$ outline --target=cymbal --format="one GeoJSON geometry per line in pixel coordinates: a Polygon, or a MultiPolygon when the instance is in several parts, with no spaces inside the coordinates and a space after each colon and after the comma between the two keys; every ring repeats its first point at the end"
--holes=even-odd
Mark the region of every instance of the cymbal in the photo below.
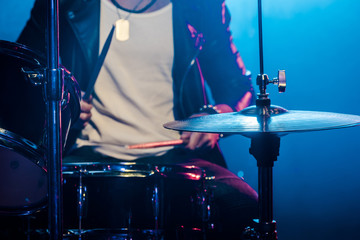
{"type": "Polygon", "coordinates": [[[354,115],[325,112],[307,111],[289,111],[283,108],[277,106],[271,105],[269,112],[269,117],[259,117],[257,106],[251,106],[239,112],[227,113],[208,115],[177,121],[169,122],[163,125],[165,128],[182,131],[204,132],[217,133],[237,133],[245,135],[249,135],[261,133],[285,134],[293,132],[300,132],[326,130],[355,126],[360,124],[360,116],[354,115]]]}

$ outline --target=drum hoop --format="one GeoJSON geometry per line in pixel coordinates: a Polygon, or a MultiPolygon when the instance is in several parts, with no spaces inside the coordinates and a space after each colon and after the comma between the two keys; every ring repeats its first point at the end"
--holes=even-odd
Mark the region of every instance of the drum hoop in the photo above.
{"type": "Polygon", "coordinates": [[[109,176],[117,177],[115,176],[122,177],[147,177],[153,175],[154,173],[148,165],[141,165],[131,162],[112,163],[90,162],[84,162],[80,163],[63,163],[63,174],[71,176],[71,175],[76,176],[82,175],[87,176],[109,176]]]}
{"type": "Polygon", "coordinates": [[[30,206],[25,206],[20,208],[16,207],[0,207],[0,215],[5,216],[25,216],[30,215],[41,210],[41,209],[45,209],[47,206],[48,198],[46,195],[42,200],[37,203],[30,206]]]}
{"type": "MultiPolygon", "coordinates": [[[[36,166],[41,168],[45,173],[47,172],[44,157],[44,150],[42,149],[32,142],[10,131],[0,128],[0,147],[3,147],[23,156],[36,165],[36,166]]],[[[35,204],[19,207],[8,207],[0,206],[0,215],[13,216],[19,216],[23,215],[24,216],[32,214],[37,211],[41,209],[46,207],[47,199],[47,195],[41,200],[35,204]]]]}
{"type": "MultiPolygon", "coordinates": [[[[144,239],[144,236],[149,236],[145,239],[154,239],[155,234],[164,234],[164,230],[146,229],[130,228],[124,227],[122,228],[99,228],[85,229],[81,229],[79,232],[79,229],[67,229],[67,231],[64,235],[64,237],[77,237],[82,236],[86,238],[86,236],[91,236],[93,237],[98,235],[102,237],[107,236],[108,236],[115,239],[127,239],[131,236],[136,235],[142,236],[141,240],[142,239],[144,239]]],[[[135,239],[137,239],[136,236],[135,239]]]]}
{"type": "Polygon", "coordinates": [[[22,44],[11,42],[3,40],[0,40],[0,53],[2,53],[16,58],[21,59],[29,63],[37,65],[44,68],[45,66],[45,60],[44,56],[40,52],[33,50],[22,44]]]}
{"type": "Polygon", "coordinates": [[[0,146],[12,150],[24,156],[30,160],[36,165],[43,169],[47,173],[45,161],[44,150],[31,141],[24,138],[10,131],[0,128],[0,146]]]}
{"type": "Polygon", "coordinates": [[[148,177],[152,176],[157,177],[164,177],[181,176],[181,178],[192,180],[200,180],[205,178],[205,172],[201,168],[191,165],[186,166],[178,165],[146,164],[131,162],[104,163],[100,162],[83,162],[79,163],[63,163],[63,174],[69,176],[73,176],[75,177],[80,175],[84,176],[88,176],[111,177],[148,177]]]}

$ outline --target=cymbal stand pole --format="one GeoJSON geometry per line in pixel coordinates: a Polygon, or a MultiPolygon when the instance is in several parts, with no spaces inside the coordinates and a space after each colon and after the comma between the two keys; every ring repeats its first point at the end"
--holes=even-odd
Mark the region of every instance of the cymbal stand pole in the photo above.
{"type": "Polygon", "coordinates": [[[276,161],[279,154],[280,140],[278,136],[271,134],[261,134],[257,136],[252,138],[251,141],[250,153],[254,156],[257,161],[258,171],[258,176],[259,208],[259,219],[254,220],[255,224],[255,231],[256,237],[253,239],[268,240],[277,240],[276,223],[273,219],[273,171],[274,161],[276,161]]]}
{"type": "Polygon", "coordinates": [[[260,89],[260,95],[265,95],[266,93],[266,89],[268,78],[269,77],[265,74],[264,73],[264,69],[263,50],[263,40],[262,21],[262,5],[261,0],[258,0],[258,21],[259,41],[259,59],[260,73],[257,77],[257,84],[259,85],[260,89]]]}
{"type": "Polygon", "coordinates": [[[258,0],[258,21],[259,39],[259,51],[260,69],[260,73],[261,75],[264,74],[263,54],[263,44],[262,27],[262,7],[261,0],[258,0]]]}
{"type": "Polygon", "coordinates": [[[270,106],[270,101],[266,92],[267,86],[269,83],[269,78],[265,73],[264,75],[264,70],[263,49],[263,41],[262,20],[262,4],[261,0],[258,0],[258,21],[259,41],[259,58],[260,74],[257,75],[256,83],[259,87],[260,92],[258,95],[257,105],[259,110],[258,102],[260,105],[261,110],[265,110],[263,113],[264,116],[266,114],[266,108],[267,110],[270,106]]]}
{"type": "Polygon", "coordinates": [[[270,240],[277,240],[276,223],[273,219],[273,167],[279,153],[280,143],[280,139],[277,135],[266,133],[268,129],[268,121],[270,118],[271,102],[266,91],[267,85],[270,83],[274,83],[277,81],[269,81],[268,75],[264,74],[263,53],[262,19],[262,9],[261,0],[258,0],[258,16],[259,38],[259,48],[260,70],[260,74],[257,75],[256,83],[259,87],[260,92],[256,101],[258,121],[263,132],[256,135],[251,138],[251,142],[250,153],[254,156],[257,161],[258,171],[258,182],[259,204],[259,219],[255,219],[255,234],[247,233],[251,236],[245,236],[251,239],[270,240]]]}
{"type": "Polygon", "coordinates": [[[49,207],[48,214],[50,237],[51,240],[55,240],[62,239],[63,230],[62,221],[62,171],[61,167],[62,155],[61,118],[61,104],[64,82],[63,77],[64,75],[59,66],[59,41],[58,0],[47,1],[47,26],[48,34],[46,35],[47,49],[47,64],[45,84],[45,90],[47,122],[47,152],[48,186],[49,207]]]}

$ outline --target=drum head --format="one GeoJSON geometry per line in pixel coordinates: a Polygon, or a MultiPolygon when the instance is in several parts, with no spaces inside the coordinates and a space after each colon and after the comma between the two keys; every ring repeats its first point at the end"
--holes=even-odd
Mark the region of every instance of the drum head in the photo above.
{"type": "Polygon", "coordinates": [[[8,131],[0,129],[0,198],[0,214],[7,215],[25,215],[30,214],[45,206],[47,198],[47,178],[43,158],[43,152],[35,144],[8,131]]]}

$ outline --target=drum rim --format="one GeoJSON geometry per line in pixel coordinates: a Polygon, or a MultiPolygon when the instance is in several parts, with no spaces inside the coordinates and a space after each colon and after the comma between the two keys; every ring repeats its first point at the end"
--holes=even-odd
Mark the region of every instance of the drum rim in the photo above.
{"type": "Polygon", "coordinates": [[[25,45],[16,42],[12,42],[4,40],[0,40],[0,53],[1,53],[12,56],[12,57],[19,58],[28,62],[39,66],[40,67],[44,67],[45,65],[45,59],[44,55],[40,52],[32,49],[25,45]]]}
{"type": "Polygon", "coordinates": [[[36,165],[41,168],[45,172],[47,172],[45,161],[44,149],[36,145],[35,143],[12,132],[2,128],[0,128],[0,147],[3,147],[10,150],[15,150],[15,152],[22,155],[27,158],[36,165]]]}
{"type": "MultiPolygon", "coordinates": [[[[44,155],[44,151],[34,143],[10,131],[0,128],[0,146],[6,149],[11,150],[18,154],[22,155],[38,167],[42,169],[45,173],[47,172],[45,162],[44,155]]],[[[33,204],[24,206],[10,207],[0,206],[0,215],[14,216],[29,215],[42,209],[46,207],[47,197],[48,196],[44,196],[41,200],[33,204]]]]}
{"type": "Polygon", "coordinates": [[[157,164],[130,162],[69,162],[67,163],[63,163],[62,171],[64,175],[69,176],[73,176],[75,177],[80,175],[82,176],[97,177],[95,176],[104,177],[148,177],[153,176],[166,177],[181,176],[181,178],[192,180],[200,180],[205,178],[205,172],[202,168],[192,165],[181,165],[161,164],[157,164]]]}
{"type": "Polygon", "coordinates": [[[149,229],[135,228],[121,227],[119,228],[101,228],[81,229],[82,230],[76,229],[66,229],[65,234],[64,232],[64,237],[79,236],[88,236],[86,235],[92,236],[100,234],[102,236],[121,237],[128,237],[134,235],[141,235],[154,236],[157,234],[164,234],[164,229],[149,229]]]}
{"type": "Polygon", "coordinates": [[[149,165],[139,164],[132,162],[107,163],[104,162],[74,162],[70,163],[63,163],[62,171],[64,175],[75,176],[80,176],[78,175],[87,176],[109,176],[130,177],[146,177],[150,176],[154,174],[149,165]]]}
{"type": "Polygon", "coordinates": [[[25,216],[33,214],[41,210],[46,208],[47,206],[48,197],[46,195],[43,199],[34,204],[28,206],[20,207],[8,207],[0,206],[0,215],[5,216],[25,216]]]}

